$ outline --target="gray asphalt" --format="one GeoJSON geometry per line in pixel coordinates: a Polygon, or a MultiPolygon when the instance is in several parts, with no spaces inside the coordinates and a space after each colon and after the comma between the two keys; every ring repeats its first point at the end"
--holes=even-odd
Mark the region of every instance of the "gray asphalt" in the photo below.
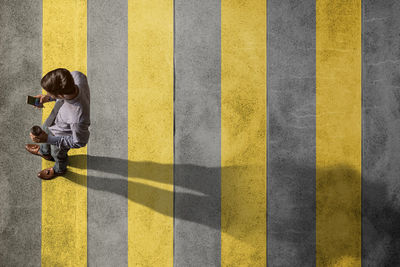
{"type": "Polygon", "coordinates": [[[91,135],[88,147],[87,167],[88,171],[87,185],[88,189],[87,207],[88,217],[88,265],[93,266],[128,266],[128,245],[127,174],[128,163],[127,158],[128,148],[127,129],[127,91],[127,25],[128,21],[127,6],[127,1],[116,0],[112,2],[101,0],[99,1],[88,1],[88,80],[91,91],[91,135]]]}
{"type": "Polygon", "coordinates": [[[220,266],[221,262],[220,253],[221,244],[220,223],[220,197],[221,173],[220,168],[211,168],[220,165],[221,155],[220,97],[221,51],[221,32],[220,1],[212,0],[203,1],[187,0],[177,0],[175,4],[175,97],[174,105],[175,119],[175,141],[174,161],[176,165],[174,179],[175,183],[174,266],[220,266]],[[193,194],[192,190],[198,191],[200,194],[193,194]],[[202,167],[191,166],[186,164],[198,165],[202,167]]]}
{"type": "Polygon", "coordinates": [[[267,260],[269,266],[315,266],[315,225],[316,221],[315,208],[316,173],[315,166],[316,119],[315,56],[315,0],[296,1],[282,0],[284,1],[269,1],[267,10],[268,24],[267,58],[268,114],[268,147],[267,174],[268,180],[267,191],[267,231],[267,260]]]}
{"type": "Polygon", "coordinates": [[[40,94],[41,92],[40,80],[42,76],[42,37],[41,33],[42,1],[35,0],[29,1],[14,1],[0,0],[0,121],[2,137],[0,139],[1,154],[0,159],[0,266],[40,266],[41,256],[41,180],[37,178],[37,172],[41,170],[41,158],[28,153],[23,146],[28,143],[33,143],[29,136],[30,128],[34,125],[41,125],[42,117],[42,112],[26,104],[26,96],[40,94]]]}
{"type": "Polygon", "coordinates": [[[400,163],[400,90],[400,51],[399,47],[400,39],[399,31],[400,25],[400,2],[395,0],[383,1],[364,0],[363,5],[364,12],[363,21],[363,109],[362,115],[363,127],[362,190],[362,265],[367,266],[400,266],[400,208],[400,163]]]}

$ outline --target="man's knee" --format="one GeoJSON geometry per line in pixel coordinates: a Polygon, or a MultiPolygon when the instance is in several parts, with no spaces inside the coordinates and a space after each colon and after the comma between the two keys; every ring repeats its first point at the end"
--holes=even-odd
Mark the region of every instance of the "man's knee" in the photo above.
{"type": "Polygon", "coordinates": [[[61,149],[53,145],[51,145],[51,153],[54,159],[63,160],[67,160],[68,156],[68,154],[67,154],[69,150],[61,149]]]}

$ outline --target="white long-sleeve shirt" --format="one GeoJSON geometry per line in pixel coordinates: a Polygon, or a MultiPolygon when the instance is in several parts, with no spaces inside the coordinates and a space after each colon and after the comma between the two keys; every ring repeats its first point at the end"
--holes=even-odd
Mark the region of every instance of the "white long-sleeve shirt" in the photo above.
{"type": "Polygon", "coordinates": [[[71,72],[71,73],[75,83],[79,89],[78,95],[73,100],[63,100],[57,99],[57,101],[64,101],[64,103],[59,110],[53,124],[47,127],[52,134],[48,135],[47,143],[54,145],[60,148],[78,148],[83,147],[88,143],[90,132],[89,133],[90,119],[90,91],[86,76],[83,73],[76,71],[71,72]]]}

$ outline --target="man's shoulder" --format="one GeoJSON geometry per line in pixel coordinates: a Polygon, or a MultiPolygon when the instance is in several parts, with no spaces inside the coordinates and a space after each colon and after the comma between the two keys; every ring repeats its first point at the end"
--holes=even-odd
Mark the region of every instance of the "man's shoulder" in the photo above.
{"type": "Polygon", "coordinates": [[[74,76],[78,76],[76,75],[81,76],[82,76],[86,77],[87,76],[83,73],[79,71],[71,71],[71,75],[74,76]]]}
{"type": "Polygon", "coordinates": [[[72,71],[71,74],[76,84],[88,83],[87,82],[87,76],[81,72],[79,71],[72,71]]]}

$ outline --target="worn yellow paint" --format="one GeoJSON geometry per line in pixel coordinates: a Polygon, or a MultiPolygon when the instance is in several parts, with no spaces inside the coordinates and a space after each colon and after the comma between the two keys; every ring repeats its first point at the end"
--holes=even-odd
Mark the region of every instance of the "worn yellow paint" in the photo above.
{"type": "Polygon", "coordinates": [[[129,161],[128,172],[128,262],[130,266],[173,266],[173,260],[173,0],[158,0],[154,1],[138,0],[128,2],[128,157],[129,161]]]}
{"type": "Polygon", "coordinates": [[[221,266],[266,266],[266,4],[266,0],[244,1],[222,0],[221,7],[221,102],[221,243],[221,266]]]}
{"type": "Polygon", "coordinates": [[[318,266],[361,266],[361,119],[361,0],[316,0],[316,15],[316,138],[316,205],[316,261],[318,266]]]}
{"type": "MultiPolygon", "coordinates": [[[[70,165],[74,165],[74,168],[69,166],[65,177],[59,177],[53,180],[42,182],[42,266],[87,266],[87,216],[86,161],[87,147],[78,149],[71,149],[68,154],[73,155],[81,154],[80,160],[70,160],[70,165]]],[[[43,75],[56,68],[62,67],[72,71],[77,70],[86,74],[87,66],[86,40],[87,18],[86,14],[87,4],[85,0],[72,0],[68,1],[56,0],[43,0],[43,75]]],[[[50,113],[55,103],[48,103],[43,110],[43,123],[50,113]]],[[[54,163],[43,160],[42,164],[43,168],[53,167],[54,163]]]]}

